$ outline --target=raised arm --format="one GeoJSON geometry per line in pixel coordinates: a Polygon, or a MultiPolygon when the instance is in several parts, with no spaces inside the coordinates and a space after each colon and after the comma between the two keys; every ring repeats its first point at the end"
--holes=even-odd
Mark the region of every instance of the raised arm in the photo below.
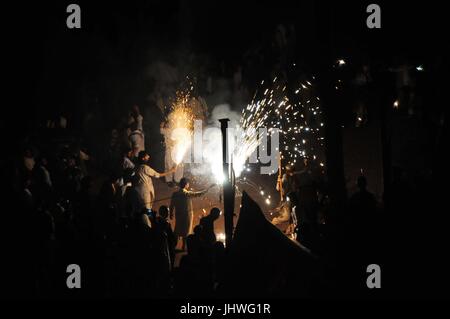
{"type": "Polygon", "coordinates": [[[190,197],[198,197],[203,195],[207,193],[210,189],[216,185],[217,184],[213,184],[204,190],[200,191],[186,191],[186,194],[190,197]]]}
{"type": "Polygon", "coordinates": [[[163,177],[170,174],[175,173],[175,172],[177,168],[177,166],[174,167],[168,171],[163,173],[158,173],[160,177],[163,177]]]}
{"type": "Polygon", "coordinates": [[[162,173],[158,173],[160,177],[163,177],[170,174],[175,172],[175,169],[171,169],[173,170],[170,170],[166,172],[162,173]]]}

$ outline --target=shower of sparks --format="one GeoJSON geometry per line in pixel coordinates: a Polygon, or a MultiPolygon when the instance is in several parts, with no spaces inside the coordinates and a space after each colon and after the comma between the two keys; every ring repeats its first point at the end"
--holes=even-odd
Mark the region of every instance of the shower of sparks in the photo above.
{"type": "Polygon", "coordinates": [[[170,133],[171,141],[171,145],[165,145],[171,147],[172,158],[175,164],[180,164],[183,160],[186,153],[191,147],[194,127],[194,121],[197,119],[203,119],[204,115],[204,110],[193,94],[194,87],[192,83],[189,83],[188,88],[176,92],[176,95],[171,104],[168,111],[169,111],[166,121],[167,126],[170,133]]]}
{"type": "Polygon", "coordinates": [[[194,118],[189,103],[190,97],[189,92],[177,91],[176,98],[171,107],[172,109],[167,118],[168,122],[168,126],[171,132],[171,137],[173,144],[172,153],[174,162],[179,165],[183,159],[186,152],[190,147],[191,145],[194,118]]]}
{"type": "Polygon", "coordinates": [[[324,124],[321,120],[321,112],[320,99],[315,94],[314,79],[299,83],[294,87],[290,87],[276,78],[270,84],[270,88],[263,88],[261,97],[256,93],[251,103],[243,110],[233,154],[233,168],[238,178],[246,169],[246,163],[249,157],[257,150],[258,146],[267,147],[261,144],[263,136],[258,128],[267,128],[267,138],[272,135],[276,128],[280,131],[278,151],[284,164],[293,166],[304,158],[314,160],[322,158],[324,140],[322,133],[324,124]]]}

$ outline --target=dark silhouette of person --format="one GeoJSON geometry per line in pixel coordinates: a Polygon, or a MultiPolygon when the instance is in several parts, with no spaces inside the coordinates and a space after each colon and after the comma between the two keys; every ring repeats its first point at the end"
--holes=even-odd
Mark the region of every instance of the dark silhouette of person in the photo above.
{"type": "Polygon", "coordinates": [[[169,253],[170,257],[171,266],[173,269],[175,258],[176,237],[169,221],[169,210],[167,206],[163,205],[159,207],[158,215],[156,221],[156,227],[166,234],[169,253]]]}
{"type": "Polygon", "coordinates": [[[220,217],[221,213],[220,209],[216,207],[215,207],[210,210],[210,211],[209,215],[204,217],[200,219],[200,224],[202,227],[202,231],[201,235],[202,239],[206,245],[213,245],[216,241],[216,236],[214,230],[214,222],[220,217]]]}
{"type": "Polygon", "coordinates": [[[199,269],[201,265],[200,258],[200,241],[197,239],[195,234],[191,234],[187,236],[186,241],[187,254],[182,257],[180,261],[180,265],[175,274],[175,285],[176,293],[177,297],[182,297],[193,296],[198,294],[198,288],[199,269]]]}
{"type": "Polygon", "coordinates": [[[367,180],[365,176],[359,176],[357,180],[357,185],[359,190],[351,196],[349,203],[350,203],[351,216],[354,222],[359,224],[361,223],[366,224],[367,220],[374,216],[376,212],[377,202],[374,195],[367,190],[367,180]]]}

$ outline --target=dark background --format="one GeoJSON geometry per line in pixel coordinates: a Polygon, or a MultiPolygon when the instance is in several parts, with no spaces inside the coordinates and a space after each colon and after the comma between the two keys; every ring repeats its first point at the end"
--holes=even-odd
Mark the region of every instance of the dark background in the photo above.
{"type": "MultiPolygon", "coordinates": [[[[334,51],[332,55],[361,59],[370,58],[389,63],[401,57],[422,61],[442,57],[446,46],[444,10],[440,1],[426,4],[408,1],[378,2],[382,10],[382,30],[369,30],[365,25],[367,1],[350,2],[340,1],[329,2],[321,1],[208,1],[126,1],[121,2],[91,1],[78,1],[82,12],[82,28],[70,30],[66,27],[66,7],[70,1],[34,1],[29,3],[8,4],[3,6],[2,26],[4,60],[8,75],[5,79],[7,84],[12,86],[14,110],[7,108],[15,114],[32,117],[49,108],[57,108],[62,104],[76,108],[80,83],[88,81],[94,86],[100,86],[101,78],[129,77],[129,81],[121,81],[123,103],[132,103],[144,98],[139,86],[139,79],[132,78],[148,61],[147,51],[152,48],[176,49],[187,39],[192,50],[223,61],[231,65],[240,61],[244,52],[254,44],[264,43],[279,23],[292,23],[297,27],[298,39],[296,52],[302,60],[318,59],[329,53],[317,51],[323,41],[317,31],[325,24],[331,23],[331,45],[334,51]],[[330,10],[334,15],[327,20],[325,10],[330,10]]],[[[110,92],[102,92],[104,99],[111,99],[110,92]]],[[[102,90],[112,89],[105,85],[102,90]]]]}

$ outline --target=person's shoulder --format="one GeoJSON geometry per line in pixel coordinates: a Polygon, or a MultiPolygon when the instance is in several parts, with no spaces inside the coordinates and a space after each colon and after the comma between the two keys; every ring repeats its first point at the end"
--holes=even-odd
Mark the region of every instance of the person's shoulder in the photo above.
{"type": "Polygon", "coordinates": [[[142,164],[141,167],[146,173],[156,173],[156,171],[148,165],[146,164],[142,164]]]}
{"type": "Polygon", "coordinates": [[[177,190],[174,192],[172,194],[173,197],[177,197],[184,194],[183,191],[184,190],[179,190],[181,189],[177,190]]]}

